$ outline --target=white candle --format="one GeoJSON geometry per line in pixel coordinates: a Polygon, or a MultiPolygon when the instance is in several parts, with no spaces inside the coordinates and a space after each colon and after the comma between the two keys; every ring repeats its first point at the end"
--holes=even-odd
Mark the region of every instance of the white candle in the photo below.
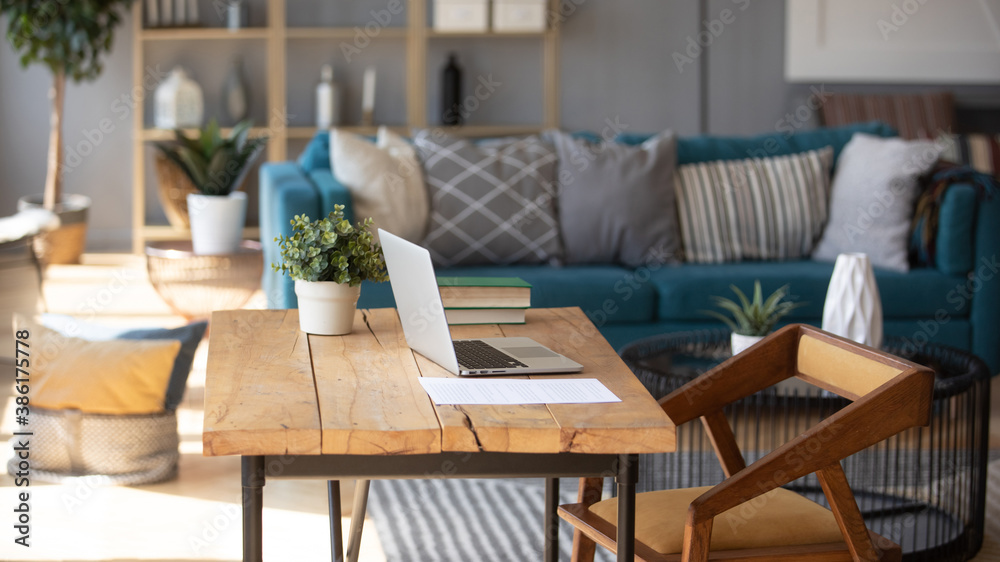
{"type": "Polygon", "coordinates": [[[374,67],[368,66],[365,71],[363,81],[363,93],[362,97],[363,101],[362,108],[364,113],[368,113],[373,111],[375,98],[376,72],[374,67]]]}

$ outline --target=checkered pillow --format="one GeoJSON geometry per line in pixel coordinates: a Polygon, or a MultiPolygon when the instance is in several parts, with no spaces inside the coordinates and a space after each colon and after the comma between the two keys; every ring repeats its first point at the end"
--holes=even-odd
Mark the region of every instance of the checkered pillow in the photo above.
{"type": "Polygon", "coordinates": [[[429,131],[419,131],[413,141],[424,167],[431,208],[429,231],[423,241],[437,264],[444,266],[485,264],[541,263],[559,261],[562,256],[555,202],[556,154],[552,148],[537,137],[483,145],[429,131]]]}

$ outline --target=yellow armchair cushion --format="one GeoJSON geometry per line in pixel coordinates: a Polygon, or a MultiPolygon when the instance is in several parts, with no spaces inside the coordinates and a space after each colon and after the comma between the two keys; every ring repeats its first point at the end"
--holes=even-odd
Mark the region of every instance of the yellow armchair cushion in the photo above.
{"type": "MultiPolygon", "coordinates": [[[[831,511],[791,491],[779,488],[721,514],[715,518],[710,549],[716,551],[843,542],[843,536],[831,511]]],[[[663,554],[676,554],[682,551],[684,529],[689,505],[712,487],[658,491],[636,494],[636,540],[663,554]]],[[[589,509],[592,513],[612,524],[617,524],[617,498],[597,502],[589,509]]]]}
{"type": "Polygon", "coordinates": [[[30,403],[35,406],[56,410],[75,409],[85,413],[104,414],[146,414],[162,412],[169,378],[181,344],[179,340],[123,340],[91,341],[67,336],[16,314],[14,320],[15,331],[27,329],[29,386],[30,403]]]}

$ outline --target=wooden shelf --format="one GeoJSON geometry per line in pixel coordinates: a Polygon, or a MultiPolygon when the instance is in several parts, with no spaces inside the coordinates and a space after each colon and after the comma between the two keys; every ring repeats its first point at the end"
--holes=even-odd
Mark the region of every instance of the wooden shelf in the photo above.
{"type": "MultiPolygon", "coordinates": [[[[168,225],[145,225],[142,229],[142,233],[144,241],[163,241],[186,240],[190,240],[190,230],[178,229],[168,225]]],[[[243,238],[257,240],[260,236],[260,231],[259,227],[245,227],[243,233],[243,238]]]]}
{"type": "Polygon", "coordinates": [[[544,38],[553,32],[552,30],[533,32],[497,32],[493,31],[481,32],[460,32],[432,31],[428,30],[425,35],[429,38],[473,38],[477,39],[492,38],[508,39],[525,38],[544,38]]]}
{"type": "MultiPolygon", "coordinates": [[[[353,28],[333,28],[311,27],[288,27],[285,32],[287,39],[353,39],[358,32],[353,28]]],[[[375,40],[382,38],[405,39],[408,35],[408,29],[399,27],[389,27],[380,30],[378,35],[370,37],[375,40]]]]}
{"type": "MultiPolygon", "coordinates": [[[[173,141],[176,137],[173,129],[143,128],[140,134],[141,141],[173,141]]],[[[267,136],[271,131],[270,129],[258,127],[254,127],[250,129],[249,137],[256,137],[267,136]]],[[[192,128],[182,129],[186,135],[192,136],[198,134],[199,130],[192,128]]],[[[228,136],[231,132],[233,128],[221,128],[219,133],[223,136],[228,136]]]]}
{"type": "Polygon", "coordinates": [[[270,35],[270,28],[242,28],[238,30],[230,30],[226,28],[152,28],[142,29],[140,33],[141,39],[145,41],[172,41],[205,40],[252,39],[267,39],[270,35]]]}
{"type": "MultiPolygon", "coordinates": [[[[318,129],[308,126],[289,126],[285,117],[298,111],[308,111],[300,107],[287,108],[289,55],[293,45],[296,52],[304,48],[334,51],[339,41],[353,42],[358,32],[356,27],[311,25],[299,27],[287,25],[288,0],[266,0],[266,26],[242,28],[231,32],[228,28],[200,27],[144,28],[143,2],[137,2],[132,18],[133,34],[132,87],[138,91],[148,91],[149,85],[143,83],[147,65],[158,61],[146,60],[147,53],[158,53],[157,42],[253,40],[263,42],[265,90],[251,92],[255,103],[266,103],[267,123],[250,131],[253,136],[269,136],[266,161],[287,161],[289,141],[303,141],[313,137],[318,129]]],[[[552,29],[538,32],[515,32],[455,33],[434,31],[427,23],[431,0],[406,0],[408,20],[403,26],[382,28],[370,40],[387,39],[391,49],[400,49],[400,56],[405,59],[405,123],[395,123],[389,129],[408,137],[412,129],[434,127],[428,121],[428,96],[432,88],[428,81],[428,56],[434,42],[443,39],[483,40],[540,39],[542,98],[542,123],[520,125],[476,125],[440,128],[448,134],[472,137],[524,135],[559,126],[559,23],[555,22],[552,29]]],[[[149,142],[174,140],[174,131],[151,128],[140,117],[133,125],[132,160],[132,205],[133,251],[142,254],[147,240],[183,240],[189,238],[189,232],[167,226],[146,224],[146,195],[152,186],[146,186],[149,142]]],[[[200,58],[213,58],[214,51],[204,44],[190,46],[188,54],[200,58]]],[[[345,130],[372,137],[377,133],[377,127],[348,126],[345,130]]],[[[249,228],[244,235],[249,238],[259,237],[259,228],[249,228]]],[[[557,11],[561,0],[547,0],[549,10],[557,11]]]]}

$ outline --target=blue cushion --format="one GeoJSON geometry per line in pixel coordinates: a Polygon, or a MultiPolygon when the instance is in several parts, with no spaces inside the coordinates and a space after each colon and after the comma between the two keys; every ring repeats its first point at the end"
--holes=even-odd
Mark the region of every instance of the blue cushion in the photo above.
{"type": "Polygon", "coordinates": [[[166,410],[175,410],[182,401],[196,350],[204,335],[208,324],[205,320],[172,329],[160,328],[125,330],[86,323],[65,315],[46,314],[42,317],[44,325],[66,335],[91,340],[125,339],[130,340],[179,340],[181,346],[175,359],[166,391],[164,405],[166,410]]]}
{"type": "Polygon", "coordinates": [[[977,199],[977,192],[971,185],[958,184],[951,187],[946,191],[939,210],[939,219],[936,242],[935,266],[944,273],[958,275],[964,274],[972,269],[974,260],[973,234],[975,222],[977,199]]]}
{"type": "MultiPolygon", "coordinates": [[[[830,146],[834,147],[834,163],[845,145],[855,133],[862,132],[887,138],[896,136],[896,132],[886,124],[879,122],[869,122],[834,128],[821,128],[792,134],[779,132],[747,137],[701,136],[678,138],[677,165],[711,161],[770,157],[804,152],[830,146]]],[[[648,134],[622,133],[616,140],[623,143],[637,145],[654,135],[648,134]]]]}
{"type": "MultiPolygon", "coordinates": [[[[615,266],[595,265],[556,267],[526,265],[497,267],[493,266],[452,268],[437,270],[437,275],[460,276],[504,276],[519,277],[532,284],[532,306],[537,308],[579,306],[598,327],[607,324],[627,322],[648,322],[654,319],[656,295],[652,283],[640,281],[632,271],[615,266]]],[[[365,283],[362,288],[359,307],[366,308],[394,307],[389,283],[377,284],[365,283]]]]}
{"type": "MultiPolygon", "coordinates": [[[[658,318],[664,320],[706,321],[708,317],[702,311],[715,309],[710,297],[715,295],[731,298],[735,297],[729,286],[734,284],[746,293],[752,291],[755,280],[760,279],[765,296],[787,283],[791,299],[807,304],[794,310],[788,318],[793,321],[811,318],[821,318],[833,264],[805,260],[788,262],[749,262],[718,264],[685,264],[679,267],[666,267],[652,273],[652,284],[657,288],[659,297],[658,318]]],[[[964,286],[964,279],[960,276],[951,276],[931,268],[920,268],[904,273],[875,269],[883,306],[883,313],[886,318],[933,318],[941,310],[951,318],[969,316],[968,300],[957,298],[955,287],[964,286]]]]}
{"type": "Polygon", "coordinates": [[[331,170],[330,151],[330,138],[329,131],[321,130],[314,135],[297,161],[300,168],[306,173],[321,169],[331,170]]]}

